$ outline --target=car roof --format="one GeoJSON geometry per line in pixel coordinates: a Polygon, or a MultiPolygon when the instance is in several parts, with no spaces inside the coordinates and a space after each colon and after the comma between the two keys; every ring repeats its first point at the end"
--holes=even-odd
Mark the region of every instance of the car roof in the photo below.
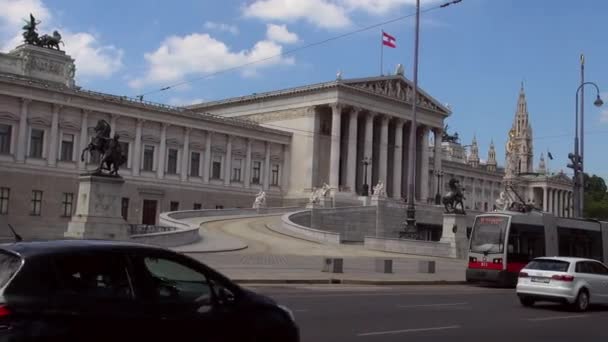
{"type": "Polygon", "coordinates": [[[574,257],[566,257],[554,256],[552,257],[540,257],[533,259],[536,260],[557,260],[561,261],[570,262],[588,261],[599,262],[598,260],[586,258],[574,257]]]}
{"type": "Polygon", "coordinates": [[[164,250],[163,248],[154,246],[125,241],[103,240],[81,239],[75,239],[67,240],[24,241],[9,243],[4,243],[0,244],[0,250],[3,250],[15,253],[25,258],[43,255],[50,255],[60,253],[67,253],[88,251],[137,249],[156,250],[164,250]]]}

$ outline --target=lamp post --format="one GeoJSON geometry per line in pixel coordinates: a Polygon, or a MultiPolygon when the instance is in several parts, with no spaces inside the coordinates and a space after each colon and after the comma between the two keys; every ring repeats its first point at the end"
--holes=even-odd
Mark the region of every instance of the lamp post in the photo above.
{"type": "Polygon", "coordinates": [[[362,161],[362,163],[364,166],[364,176],[362,194],[364,196],[369,196],[369,186],[367,183],[367,170],[372,161],[369,157],[364,157],[362,161]]]}
{"type": "Polygon", "coordinates": [[[584,55],[581,54],[581,83],[577,89],[576,93],[575,108],[575,127],[574,152],[567,155],[572,162],[566,166],[574,170],[573,183],[573,213],[574,217],[582,217],[584,205],[584,164],[583,160],[584,154],[584,85],[592,85],[596,90],[596,98],[593,105],[600,108],[603,104],[600,94],[599,87],[594,82],[584,82],[584,55]],[[580,118],[579,117],[579,92],[581,93],[580,118]],[[579,130],[579,119],[580,121],[580,133],[579,130]],[[580,147],[579,144],[579,133],[580,135],[580,147]]]}
{"type": "MultiPolygon", "coordinates": [[[[408,202],[406,214],[405,231],[401,235],[407,238],[416,239],[418,234],[416,224],[415,211],[416,169],[415,164],[417,159],[416,157],[417,120],[418,81],[418,68],[419,46],[420,18],[420,0],[416,0],[415,32],[414,47],[413,85],[412,108],[412,122],[410,128],[408,160],[408,191],[407,200],[408,202]]],[[[463,0],[453,0],[440,5],[441,9],[453,4],[457,4],[463,0]]]]}

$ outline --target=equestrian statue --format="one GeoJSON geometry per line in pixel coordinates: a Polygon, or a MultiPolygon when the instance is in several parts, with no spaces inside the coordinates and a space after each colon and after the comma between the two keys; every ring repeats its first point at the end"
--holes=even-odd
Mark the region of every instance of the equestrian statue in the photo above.
{"type": "Polygon", "coordinates": [[[447,194],[442,197],[442,202],[445,208],[445,212],[447,213],[466,214],[463,202],[465,198],[463,193],[464,191],[464,187],[462,187],[457,179],[453,178],[448,183],[450,190],[447,194]]]}
{"type": "Polygon", "coordinates": [[[99,175],[103,175],[103,170],[109,171],[108,175],[113,176],[119,176],[118,173],[119,167],[126,162],[126,158],[123,153],[119,140],[120,136],[116,133],[113,138],[110,138],[111,126],[103,119],[99,120],[95,128],[95,135],[85,149],[81,152],[81,161],[85,161],[85,152],[88,152],[89,154],[96,153],[100,156],[99,160],[99,164],[97,168],[93,173],[99,175]]]}
{"type": "Polygon", "coordinates": [[[31,13],[29,21],[25,20],[26,24],[21,28],[25,31],[23,32],[24,42],[27,44],[38,46],[40,47],[60,50],[59,44],[64,44],[62,40],[62,36],[59,32],[55,30],[52,35],[45,34],[40,37],[37,31],[37,27],[40,23],[40,21],[37,21],[31,13]]]}

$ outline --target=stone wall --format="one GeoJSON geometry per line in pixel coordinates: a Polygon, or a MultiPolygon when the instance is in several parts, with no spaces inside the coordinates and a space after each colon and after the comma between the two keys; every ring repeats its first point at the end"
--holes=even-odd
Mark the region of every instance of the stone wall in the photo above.
{"type": "Polygon", "coordinates": [[[367,236],[364,240],[364,247],[368,249],[390,252],[409,254],[421,255],[439,257],[451,257],[451,247],[449,243],[447,243],[432,241],[408,240],[395,238],[380,238],[367,236]]]}
{"type": "Polygon", "coordinates": [[[312,209],[311,222],[311,228],[338,233],[340,234],[342,241],[352,241],[363,242],[365,236],[376,234],[376,207],[372,206],[366,207],[351,207],[329,208],[318,208],[312,209]]]}
{"type": "Polygon", "coordinates": [[[339,232],[332,232],[324,230],[315,229],[295,223],[298,219],[294,219],[294,217],[306,217],[305,213],[306,214],[310,214],[310,211],[303,211],[301,212],[291,213],[283,215],[281,219],[283,229],[293,232],[297,236],[305,236],[319,242],[324,243],[335,244],[339,244],[343,241],[339,232]]]}

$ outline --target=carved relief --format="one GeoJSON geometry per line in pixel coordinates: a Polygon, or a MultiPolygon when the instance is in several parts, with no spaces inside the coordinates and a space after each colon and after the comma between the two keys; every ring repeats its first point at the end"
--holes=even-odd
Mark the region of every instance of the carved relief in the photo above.
{"type": "Polygon", "coordinates": [[[31,61],[29,66],[30,70],[34,70],[54,74],[59,76],[63,74],[63,65],[55,61],[50,60],[36,57],[32,57],[31,61]]]}
{"type": "MultiPolygon", "coordinates": [[[[411,103],[413,96],[413,89],[410,85],[400,81],[401,80],[384,80],[380,81],[373,81],[354,84],[350,84],[355,87],[381,95],[390,97],[411,103]]],[[[423,96],[419,93],[417,102],[419,106],[425,108],[437,111],[441,111],[441,109],[430,99],[423,96]]]]}

